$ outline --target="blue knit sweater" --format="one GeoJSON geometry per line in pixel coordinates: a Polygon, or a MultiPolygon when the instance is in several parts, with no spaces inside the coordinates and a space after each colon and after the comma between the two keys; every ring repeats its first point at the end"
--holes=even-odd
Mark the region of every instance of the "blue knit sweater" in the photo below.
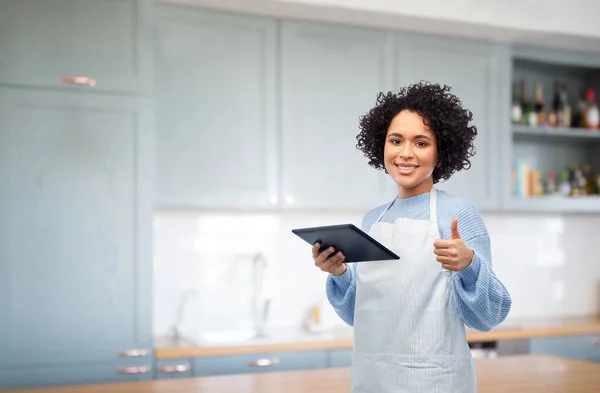
{"type": "MultiPolygon", "coordinates": [[[[474,252],[475,256],[470,266],[462,271],[452,273],[452,285],[457,305],[457,311],[466,326],[481,331],[488,331],[500,324],[508,314],[512,303],[511,298],[505,287],[495,275],[492,268],[490,242],[489,236],[483,220],[474,206],[468,202],[454,195],[438,190],[437,207],[437,218],[441,239],[451,239],[450,225],[453,218],[458,216],[458,228],[462,239],[474,252]]],[[[348,264],[346,272],[339,276],[329,275],[326,282],[326,291],[329,302],[342,320],[350,326],[354,325],[354,311],[356,288],[356,272],[354,264],[348,264]]],[[[398,218],[405,218],[429,220],[429,192],[410,198],[397,199],[381,219],[382,222],[392,223],[398,218]]],[[[361,227],[363,231],[367,232],[390,202],[373,209],[364,216],[361,227]]]]}

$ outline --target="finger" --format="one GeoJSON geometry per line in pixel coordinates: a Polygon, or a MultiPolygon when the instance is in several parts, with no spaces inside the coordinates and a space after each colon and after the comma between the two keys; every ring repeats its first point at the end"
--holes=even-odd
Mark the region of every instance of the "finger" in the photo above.
{"type": "Polygon", "coordinates": [[[456,217],[452,220],[451,225],[451,235],[452,239],[461,239],[461,238],[458,231],[458,218],[456,217]]]}
{"type": "Polygon", "coordinates": [[[436,259],[439,262],[443,264],[452,264],[453,260],[455,260],[451,257],[447,256],[437,256],[436,259]]]}
{"type": "Polygon", "coordinates": [[[340,251],[339,251],[336,253],[327,260],[332,262],[331,263],[330,266],[339,265],[341,264],[345,257],[343,253],[340,251]]]}
{"type": "Polygon", "coordinates": [[[341,252],[337,252],[337,253],[326,260],[322,267],[322,270],[329,270],[340,265],[343,261],[345,256],[341,252]]]}
{"type": "Polygon", "coordinates": [[[452,271],[457,270],[452,266],[454,265],[446,264],[442,264],[442,266],[444,269],[452,271]]]}
{"type": "Polygon", "coordinates": [[[445,256],[452,257],[457,255],[456,249],[454,247],[452,248],[443,248],[437,249],[439,248],[434,249],[434,254],[440,256],[445,256]]]}
{"type": "Polygon", "coordinates": [[[319,254],[317,258],[316,263],[321,265],[325,263],[330,255],[336,250],[332,247],[329,247],[329,248],[323,251],[319,254]]]}
{"type": "Polygon", "coordinates": [[[439,239],[434,241],[434,247],[440,249],[449,248],[455,245],[455,240],[445,240],[439,239]]]}
{"type": "Polygon", "coordinates": [[[312,253],[313,259],[315,259],[317,258],[319,254],[319,250],[321,246],[322,245],[318,242],[317,242],[313,245],[312,249],[312,253]]]}

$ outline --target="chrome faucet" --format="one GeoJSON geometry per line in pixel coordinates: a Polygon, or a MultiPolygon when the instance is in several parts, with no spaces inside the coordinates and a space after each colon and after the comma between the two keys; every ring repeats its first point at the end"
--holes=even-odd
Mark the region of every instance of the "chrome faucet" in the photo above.
{"type": "Polygon", "coordinates": [[[267,260],[262,253],[255,253],[252,258],[252,286],[251,307],[254,335],[258,338],[267,336],[266,328],[267,324],[270,303],[270,299],[265,295],[264,280],[265,272],[268,266],[267,260]]]}
{"type": "Polygon", "coordinates": [[[176,342],[184,341],[188,341],[190,340],[182,336],[180,327],[183,319],[184,312],[188,302],[192,297],[197,297],[197,292],[191,289],[186,289],[183,293],[180,298],[178,307],[176,320],[172,330],[173,330],[173,337],[176,342]]]}

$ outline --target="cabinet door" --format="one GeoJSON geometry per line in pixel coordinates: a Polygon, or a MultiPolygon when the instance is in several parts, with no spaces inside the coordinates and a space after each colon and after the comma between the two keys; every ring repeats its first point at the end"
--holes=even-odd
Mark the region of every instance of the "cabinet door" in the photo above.
{"type": "Polygon", "coordinates": [[[241,374],[303,370],[327,368],[327,356],[325,351],[296,351],[297,352],[255,354],[235,356],[198,358],[194,359],[194,377],[234,374],[241,374]]]}
{"type": "Polygon", "coordinates": [[[478,127],[478,134],[475,141],[477,153],[471,160],[471,168],[454,174],[448,181],[437,184],[438,188],[468,199],[478,208],[484,210],[498,209],[500,203],[499,188],[497,143],[499,130],[497,108],[499,104],[498,93],[498,74],[496,58],[492,45],[482,43],[435,37],[429,37],[407,34],[399,34],[397,40],[397,82],[402,86],[425,80],[430,82],[449,85],[465,106],[473,112],[473,123],[478,127]]]}
{"type": "Polygon", "coordinates": [[[281,44],[281,111],[283,190],[284,202],[288,208],[343,209],[350,208],[368,209],[392,199],[397,193],[395,184],[389,176],[370,167],[368,161],[356,147],[359,117],[374,105],[378,92],[391,89],[393,76],[393,48],[390,33],[314,23],[283,22],[281,44]]]}
{"type": "Polygon", "coordinates": [[[86,77],[95,79],[97,90],[131,92],[147,91],[150,84],[149,18],[149,0],[97,0],[93,1],[67,0],[40,1],[34,0],[0,0],[0,83],[45,87],[86,88],[69,82],[61,82],[61,77],[86,77]]]}
{"type": "Polygon", "coordinates": [[[582,335],[580,336],[554,337],[550,338],[542,338],[532,339],[530,343],[530,354],[543,354],[589,361],[600,363],[600,336],[582,335]]]}
{"type": "Polygon", "coordinates": [[[152,140],[151,113],[147,101],[136,98],[109,98],[66,92],[49,92],[2,89],[0,95],[0,332],[0,387],[42,386],[46,384],[103,382],[150,378],[152,353],[151,310],[151,295],[152,178],[152,140]]]}
{"type": "Polygon", "coordinates": [[[161,6],[156,11],[158,22],[155,34],[156,50],[155,58],[156,92],[155,106],[157,122],[157,192],[159,205],[165,207],[266,207],[277,202],[277,141],[275,123],[275,22],[256,18],[212,13],[190,9],[161,6]]]}

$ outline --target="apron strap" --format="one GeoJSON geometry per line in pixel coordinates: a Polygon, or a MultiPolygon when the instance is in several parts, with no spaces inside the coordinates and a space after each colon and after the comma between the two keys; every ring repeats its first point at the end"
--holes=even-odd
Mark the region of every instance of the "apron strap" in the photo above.
{"type": "Polygon", "coordinates": [[[436,225],[437,228],[437,189],[433,186],[430,193],[430,221],[436,225]]]}
{"type": "Polygon", "coordinates": [[[387,206],[379,216],[375,222],[376,223],[377,223],[381,220],[384,215],[394,203],[396,199],[396,196],[387,206]]]}

